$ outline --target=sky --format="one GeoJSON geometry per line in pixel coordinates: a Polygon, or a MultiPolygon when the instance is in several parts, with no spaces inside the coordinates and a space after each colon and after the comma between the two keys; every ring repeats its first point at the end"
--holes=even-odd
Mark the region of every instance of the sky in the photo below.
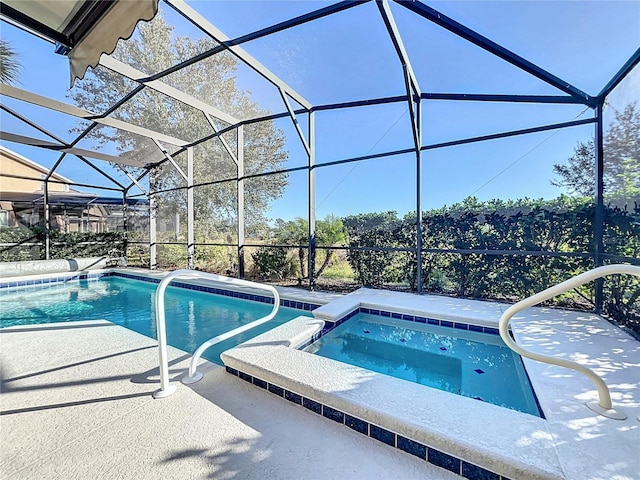
{"type": "MultiPolygon", "coordinates": [[[[490,2],[442,1],[424,2],[586,92],[595,96],[640,45],[640,2],[636,1],[520,1],[490,2]]],[[[314,105],[334,103],[405,94],[402,70],[374,1],[331,16],[244,44],[243,48],[314,105]]],[[[472,194],[480,199],[553,198],[563,192],[550,184],[553,164],[566,161],[579,141],[587,141],[593,137],[593,125],[565,129],[423,152],[421,168],[421,198],[423,210],[459,202],[472,194]]],[[[392,11],[422,92],[538,94],[558,95],[562,92],[504,62],[392,2],[392,11]]],[[[416,159],[413,154],[316,169],[316,217],[394,210],[401,215],[416,209],[416,159]]],[[[423,145],[591,117],[593,112],[578,105],[547,105],[440,101],[422,101],[423,145]]],[[[316,113],[316,164],[376,153],[412,147],[408,106],[404,103],[316,113]]],[[[198,1],[188,2],[228,36],[233,38],[324,6],[331,2],[291,1],[198,1]]],[[[23,68],[19,87],[66,102],[69,85],[67,58],[53,53],[53,46],[2,22],[0,34],[19,52],[23,68]]],[[[306,171],[289,174],[289,185],[282,197],[271,205],[270,217],[288,219],[307,215],[306,171]]],[[[278,113],[285,110],[276,89],[248,68],[239,67],[237,82],[261,107],[278,113]]],[[[26,115],[36,116],[43,126],[68,141],[75,136],[68,131],[76,123],[68,118],[3,97],[3,104],[26,115]]],[[[640,102],[640,67],[610,95],[606,119],[632,101],[640,102]]],[[[306,165],[306,155],[289,118],[275,123],[287,135],[288,167],[306,165]]],[[[80,183],[110,184],[90,168],[65,159],[57,172],[80,183]]],[[[50,168],[59,156],[54,153],[1,141],[3,145],[50,168]]],[[[160,7],[177,35],[204,36],[163,2],[160,7]]],[[[43,138],[2,112],[2,130],[43,138]]],[[[124,182],[124,175],[109,168],[110,175],[124,182]]],[[[306,118],[298,118],[305,129],[306,118]]]]}

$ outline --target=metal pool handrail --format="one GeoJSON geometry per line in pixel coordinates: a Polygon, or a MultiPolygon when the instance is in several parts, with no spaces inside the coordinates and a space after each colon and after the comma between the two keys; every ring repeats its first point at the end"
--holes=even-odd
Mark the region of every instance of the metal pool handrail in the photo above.
{"type": "Polygon", "coordinates": [[[278,292],[274,287],[253,282],[193,270],[182,269],[171,272],[157,286],[155,301],[156,317],[156,325],[158,341],[160,377],[160,389],[153,393],[153,398],[164,398],[175,392],[176,386],[171,384],[169,380],[164,295],[167,287],[175,278],[188,276],[208,279],[232,285],[265,290],[273,294],[274,300],[274,306],[270,314],[266,316],[213,338],[202,344],[196,351],[192,357],[189,370],[189,376],[184,378],[183,383],[193,383],[202,378],[202,374],[196,371],[196,365],[199,358],[206,349],[213,345],[268,321],[275,317],[279,308],[280,300],[278,292]]]}
{"type": "Polygon", "coordinates": [[[512,350],[521,355],[535,360],[572,369],[584,374],[596,385],[599,397],[599,402],[586,402],[587,407],[599,414],[612,419],[623,420],[627,418],[624,413],[613,409],[609,390],[603,379],[590,369],[575,362],[560,358],[553,357],[529,351],[517,345],[511,338],[509,334],[509,323],[512,317],[521,310],[538,304],[598,278],[614,274],[628,274],[640,277],[640,267],[616,264],[599,267],[585,272],[518,302],[507,309],[500,318],[499,325],[499,331],[503,340],[512,350]]]}

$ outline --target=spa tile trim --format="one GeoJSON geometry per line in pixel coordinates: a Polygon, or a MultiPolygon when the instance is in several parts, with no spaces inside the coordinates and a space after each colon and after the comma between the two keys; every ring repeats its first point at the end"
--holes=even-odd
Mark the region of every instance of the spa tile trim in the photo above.
{"type": "Polygon", "coordinates": [[[469,480],[508,480],[510,479],[459,458],[403,436],[374,424],[353,416],[349,414],[273,384],[230,367],[225,366],[227,372],[253,385],[287,400],[327,419],[343,425],[357,432],[422,459],[439,467],[444,468],[469,480]]]}

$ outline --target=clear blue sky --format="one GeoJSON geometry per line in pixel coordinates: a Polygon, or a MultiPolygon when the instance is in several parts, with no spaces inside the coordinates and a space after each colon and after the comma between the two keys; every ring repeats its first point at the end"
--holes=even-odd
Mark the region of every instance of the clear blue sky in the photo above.
{"type": "MultiPolygon", "coordinates": [[[[495,41],[594,96],[640,45],[640,2],[636,1],[536,1],[484,2],[442,1],[425,3],[495,41]]],[[[401,68],[374,2],[252,42],[242,46],[314,105],[404,94],[401,68]]],[[[550,185],[553,164],[570,157],[576,142],[591,139],[592,125],[431,151],[424,153],[422,197],[424,209],[458,202],[472,194],[481,199],[555,197],[562,191],[550,185]]],[[[392,9],[423,92],[561,94],[552,87],[443,30],[392,2],[392,9]]],[[[413,155],[317,169],[317,216],[395,210],[402,214],[415,209],[415,160],[413,155]]],[[[581,106],[481,103],[432,101],[423,103],[424,144],[590,117],[581,106]]],[[[413,146],[406,103],[317,113],[317,163],[413,146]]],[[[331,2],[283,1],[200,1],[189,2],[231,38],[316,9],[331,2]]],[[[65,58],[53,53],[53,46],[2,23],[2,36],[18,50],[24,67],[20,87],[67,102],[68,68],[65,58]]],[[[306,172],[290,174],[290,184],[283,198],[273,203],[270,217],[307,216],[306,172]]],[[[284,109],[276,91],[247,68],[238,69],[238,86],[252,92],[252,98],[263,107],[278,113],[284,109]]],[[[2,98],[6,105],[39,117],[43,125],[67,140],[74,137],[67,131],[73,123],[61,116],[39,113],[39,109],[2,98]]],[[[640,101],[640,73],[639,68],[608,100],[619,111],[630,101],[640,101]]],[[[287,135],[288,166],[305,165],[305,154],[289,120],[276,122],[287,135]]],[[[58,172],[78,182],[108,184],[92,170],[66,160],[58,172]]],[[[49,167],[58,158],[54,153],[2,142],[6,146],[49,167]]],[[[178,35],[202,35],[161,1],[161,7],[178,35]]],[[[41,137],[3,114],[2,121],[4,130],[41,137]]]]}

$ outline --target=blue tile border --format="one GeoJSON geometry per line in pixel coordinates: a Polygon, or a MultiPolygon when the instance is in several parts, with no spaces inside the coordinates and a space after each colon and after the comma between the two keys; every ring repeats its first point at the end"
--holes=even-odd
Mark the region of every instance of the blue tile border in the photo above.
{"type": "MultiPolygon", "coordinates": [[[[420,316],[364,307],[358,307],[334,322],[327,320],[319,336],[323,335],[352,318],[359,313],[370,314],[380,316],[384,318],[390,318],[412,322],[450,328],[494,335],[499,335],[499,330],[495,328],[461,322],[456,322],[420,316]]],[[[314,342],[307,342],[302,348],[303,348],[314,342]]],[[[317,341],[316,337],[313,341],[317,341]]]]}
{"type": "Polygon", "coordinates": [[[428,448],[427,453],[427,461],[452,472],[460,474],[462,466],[462,460],[454,456],[445,453],[433,448],[428,448]]]}
{"type": "Polygon", "coordinates": [[[103,277],[111,275],[111,272],[88,273],[84,272],[80,273],[67,272],[53,277],[34,279],[29,279],[18,281],[10,281],[0,282],[0,289],[20,288],[31,287],[40,287],[43,285],[49,285],[58,283],[62,284],[74,281],[90,281],[97,280],[103,277]]]}
{"type": "MultiPolygon", "coordinates": [[[[71,272],[53,277],[42,279],[31,279],[22,281],[0,282],[0,289],[33,286],[40,286],[44,284],[59,283],[64,283],[75,280],[92,280],[104,277],[117,277],[141,281],[149,283],[159,284],[162,279],[123,272],[112,272],[86,273],[74,274],[71,272]]],[[[173,281],[170,286],[174,287],[197,291],[253,301],[263,303],[273,304],[274,300],[272,297],[264,296],[200,285],[193,284],[185,282],[173,281]]],[[[280,306],[290,308],[307,311],[312,311],[321,306],[317,304],[285,299],[280,299],[280,306]]]]}
{"type": "Polygon", "coordinates": [[[266,381],[227,366],[225,366],[227,372],[251,384],[276,395],[290,402],[335,422],[343,425],[357,432],[417,457],[439,467],[444,468],[469,480],[509,480],[508,478],[495,473],[457,457],[403,436],[329,406],[308,398],[266,381]]]}
{"type": "MultiPolygon", "coordinates": [[[[170,285],[174,287],[198,291],[247,300],[263,303],[273,304],[274,299],[268,296],[258,295],[206,286],[193,284],[185,282],[173,281],[170,285]]],[[[280,299],[280,306],[300,310],[311,311],[321,306],[316,304],[285,299],[280,299]]],[[[159,283],[161,279],[154,278],[120,272],[113,272],[114,276],[155,283],[159,283]]]]}

